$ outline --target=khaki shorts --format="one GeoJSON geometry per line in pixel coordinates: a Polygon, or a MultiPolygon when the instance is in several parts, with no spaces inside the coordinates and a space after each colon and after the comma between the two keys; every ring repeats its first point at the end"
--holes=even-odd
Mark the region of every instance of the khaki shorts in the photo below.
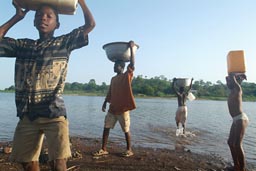
{"type": "Polygon", "coordinates": [[[43,142],[44,136],[45,134],[48,150],[49,160],[52,161],[58,159],[65,159],[71,156],[70,143],[69,141],[68,120],[63,116],[51,119],[47,118],[39,118],[33,121],[31,121],[26,117],[19,121],[16,128],[14,136],[13,145],[13,149],[10,157],[11,161],[19,162],[23,162],[38,161],[40,154],[43,142]]]}
{"type": "Polygon", "coordinates": [[[104,127],[106,128],[110,128],[113,129],[117,121],[118,121],[124,133],[125,131],[125,133],[129,132],[130,128],[130,116],[129,111],[128,111],[124,112],[125,113],[115,115],[108,112],[106,116],[105,117],[105,123],[104,127]]]}

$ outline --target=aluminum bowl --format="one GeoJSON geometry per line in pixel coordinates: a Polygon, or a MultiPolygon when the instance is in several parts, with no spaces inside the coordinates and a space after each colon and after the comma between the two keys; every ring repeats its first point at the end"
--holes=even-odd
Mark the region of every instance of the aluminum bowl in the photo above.
{"type": "MultiPolygon", "coordinates": [[[[128,42],[113,42],[111,43],[110,43],[103,45],[103,49],[105,50],[107,56],[110,61],[114,62],[118,60],[121,60],[125,62],[129,62],[130,60],[131,54],[128,42]]],[[[136,53],[136,51],[139,47],[139,46],[135,44],[135,46],[133,48],[134,53],[136,53]]]]}
{"type": "Polygon", "coordinates": [[[175,82],[175,85],[178,87],[183,87],[190,86],[191,82],[191,79],[189,78],[177,78],[175,82]]]}

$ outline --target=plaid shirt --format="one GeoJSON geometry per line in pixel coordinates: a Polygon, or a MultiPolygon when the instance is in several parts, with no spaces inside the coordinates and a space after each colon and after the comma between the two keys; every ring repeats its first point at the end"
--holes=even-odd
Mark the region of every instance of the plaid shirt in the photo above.
{"type": "Polygon", "coordinates": [[[0,57],[16,57],[15,68],[15,98],[17,110],[17,116],[21,118],[25,115],[27,115],[31,121],[39,117],[53,118],[61,116],[66,116],[66,110],[62,96],[64,88],[67,71],[67,66],[70,54],[72,50],[80,48],[88,44],[88,36],[84,37],[83,27],[73,30],[71,33],[57,37],[55,37],[39,42],[39,40],[23,39],[16,39],[5,37],[0,40],[0,57]]]}

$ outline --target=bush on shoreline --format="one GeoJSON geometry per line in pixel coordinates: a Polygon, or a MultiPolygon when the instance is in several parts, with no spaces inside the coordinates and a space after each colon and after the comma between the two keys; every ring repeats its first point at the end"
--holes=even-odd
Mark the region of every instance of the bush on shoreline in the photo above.
{"type": "MultiPolygon", "coordinates": [[[[141,74],[133,79],[132,85],[134,94],[137,97],[143,97],[147,98],[156,97],[165,97],[163,98],[176,97],[171,87],[172,81],[163,76],[156,77],[152,78],[143,77],[141,74]]],[[[218,81],[214,84],[208,81],[199,80],[194,82],[192,87],[192,91],[198,99],[219,100],[226,100],[227,98],[228,90],[226,85],[220,81],[218,81]]],[[[91,79],[88,83],[80,83],[76,82],[70,83],[66,82],[65,87],[64,94],[76,95],[97,96],[106,96],[109,86],[104,81],[101,85],[97,85],[95,80],[91,79]]],[[[256,101],[256,83],[242,82],[243,94],[243,101],[256,101]]],[[[0,90],[0,92],[14,92],[15,88],[14,86],[10,86],[4,90],[0,90]]]]}

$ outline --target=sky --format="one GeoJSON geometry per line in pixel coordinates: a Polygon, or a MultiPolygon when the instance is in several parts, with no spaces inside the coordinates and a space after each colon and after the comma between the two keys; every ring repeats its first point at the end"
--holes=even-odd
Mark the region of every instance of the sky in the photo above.
{"type": "MultiPolygon", "coordinates": [[[[89,35],[89,45],[80,49],[73,51],[70,58],[67,78],[66,82],[71,82],[88,83],[91,79],[95,79],[96,84],[100,85],[104,82],[109,85],[111,77],[115,75],[113,71],[113,62],[109,61],[102,46],[107,43],[119,41],[123,41],[127,42],[131,40],[140,46],[136,53],[135,76],[141,75],[146,78],[150,78],[164,75],[168,80],[177,77],[192,77],[196,80],[210,81],[214,83],[219,80],[225,83],[225,77],[227,74],[227,55],[230,50],[244,50],[246,63],[248,82],[256,82],[255,72],[256,58],[256,12],[255,8],[256,4],[255,0],[148,0],[85,0],[92,13],[96,22],[96,27],[89,35]]],[[[27,38],[38,39],[38,33],[33,25],[34,11],[30,11],[25,18],[10,29],[6,36],[16,38],[27,38]]],[[[60,28],[55,32],[55,36],[65,34],[84,24],[83,15],[79,5],[75,15],[60,15],[60,28]]],[[[14,68],[15,58],[0,58],[0,89],[4,89],[14,84],[14,68]]],[[[15,9],[12,5],[11,0],[1,0],[0,11],[0,26],[11,18],[15,13],[15,9]]]]}

